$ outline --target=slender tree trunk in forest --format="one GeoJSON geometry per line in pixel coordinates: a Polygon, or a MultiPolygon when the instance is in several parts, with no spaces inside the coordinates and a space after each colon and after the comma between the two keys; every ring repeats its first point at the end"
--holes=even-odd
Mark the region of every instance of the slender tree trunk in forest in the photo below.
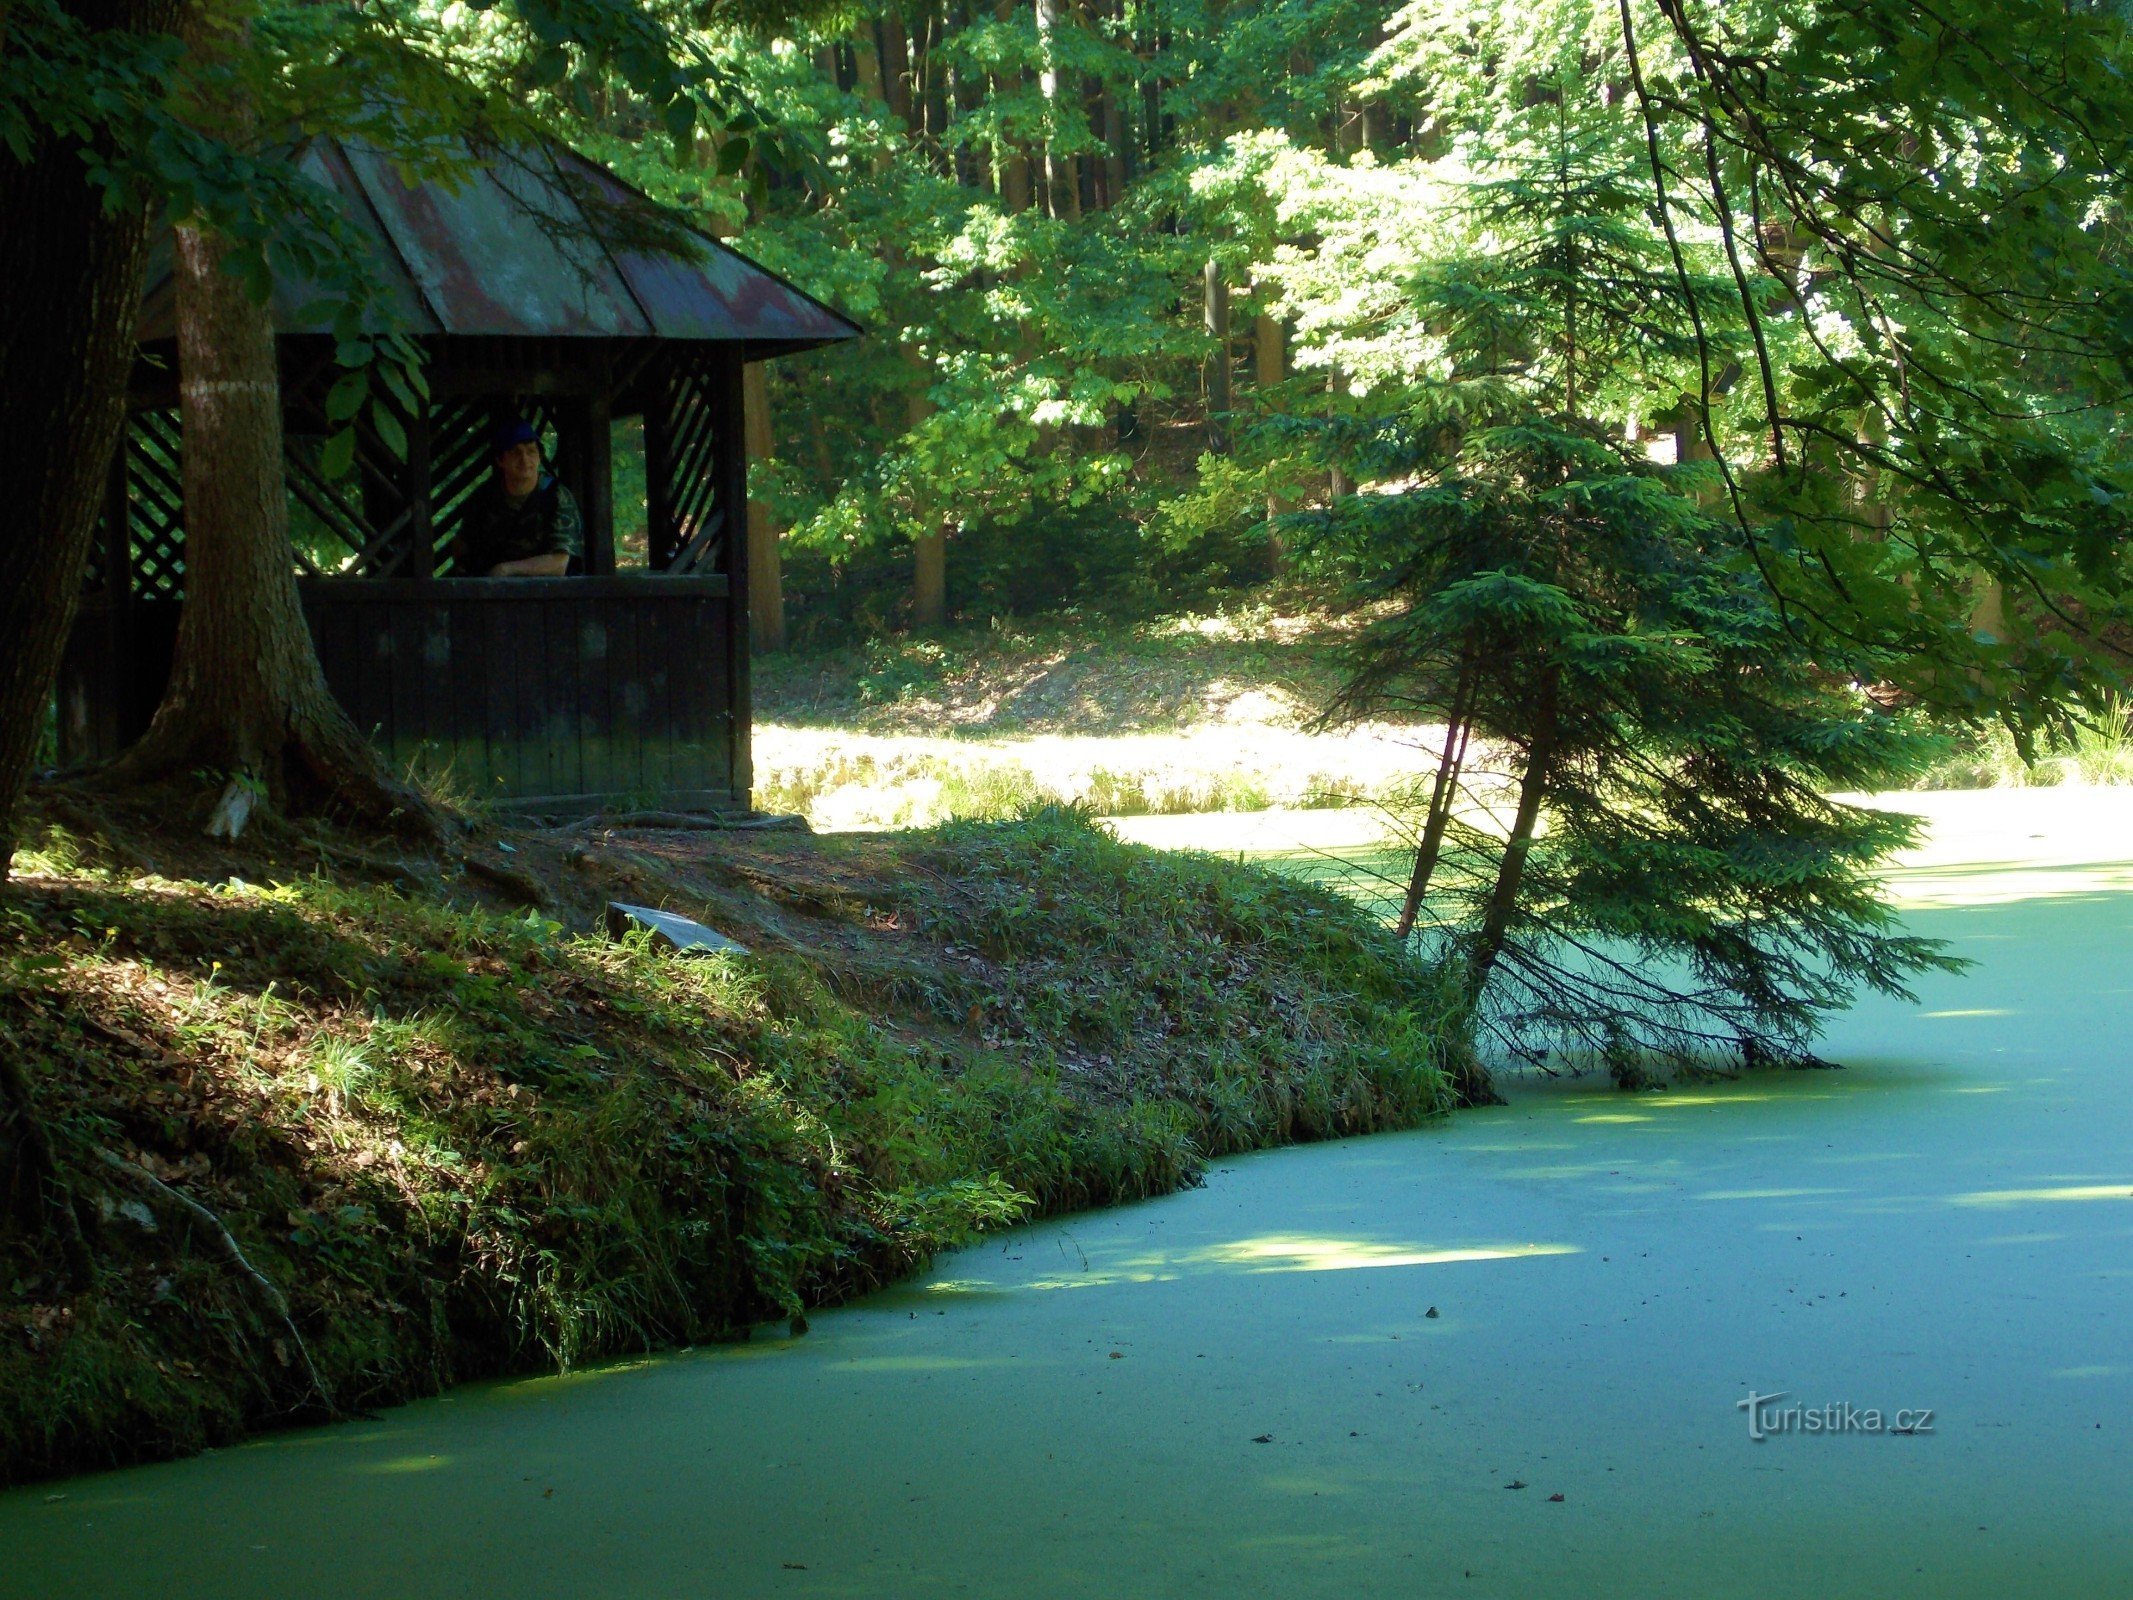
{"type": "Polygon", "coordinates": [[[1217,453],[1228,454],[1230,447],[1230,416],[1234,409],[1231,363],[1229,292],[1220,263],[1210,258],[1203,266],[1204,329],[1213,345],[1206,360],[1204,389],[1208,416],[1209,447],[1217,453]]]}
{"type": "Polygon", "coordinates": [[[1471,729],[1470,714],[1476,667],[1470,659],[1462,668],[1461,678],[1454,691],[1443,749],[1410,882],[1396,926],[1396,935],[1403,940],[1412,933],[1441,854],[1443,841],[1456,800],[1471,729]]]}
{"type": "Polygon", "coordinates": [[[1030,162],[1026,153],[1011,149],[1002,153],[999,165],[999,183],[1002,208],[1010,214],[1020,213],[1029,209],[1032,200],[1030,162]]]}
{"type": "Polygon", "coordinates": [[[1970,626],[1973,632],[1985,634],[1998,642],[2007,639],[2007,628],[2004,585],[1997,578],[1981,575],[1977,581],[1975,592],[1976,596],[1970,619],[1970,626]]]}
{"type": "Polygon", "coordinates": [[[186,588],[169,685],[148,732],[107,774],[114,783],[140,783],[205,768],[232,774],[209,830],[233,836],[241,830],[255,794],[308,807],[329,806],[375,821],[437,827],[428,803],[396,779],[331,695],[300,605],[289,538],[276,351],[269,309],[252,300],[239,279],[221,269],[226,249],[213,235],[191,225],[176,230],[174,265],[178,330],[183,491],[186,510],[186,588]]]}
{"type": "MultiPolygon", "coordinates": [[[[1354,492],[1354,485],[1343,467],[1336,460],[1329,468],[1329,497],[1336,501],[1354,492]]],[[[1343,372],[1336,366],[1329,370],[1327,385],[1328,395],[1337,399],[1347,393],[1347,381],[1343,372]]],[[[1328,408],[1335,415],[1340,414],[1337,404],[1328,408]]]]}
{"type": "MultiPolygon", "coordinates": [[[[914,539],[913,625],[923,630],[943,627],[947,620],[945,584],[945,519],[939,512],[929,510],[927,528],[914,539]]],[[[907,400],[907,423],[914,430],[933,414],[933,403],[923,387],[911,390],[907,400]]],[[[906,346],[905,357],[925,373],[924,359],[915,348],[906,346]]]]}
{"type": "Polygon", "coordinates": [[[1100,95],[1100,126],[1106,150],[1103,160],[1104,190],[1103,205],[1108,209],[1115,208],[1122,202],[1128,179],[1127,163],[1128,139],[1117,97],[1107,84],[1100,95]]]}
{"type": "MultiPolygon", "coordinates": [[[[786,626],[783,600],[780,531],[768,504],[757,498],[752,480],[746,511],[749,577],[749,605],[753,648],[759,652],[781,652],[786,646],[786,626]]],[[[752,467],[769,459],[774,449],[768,387],[762,362],[747,363],[743,370],[746,455],[752,467]]]]}
{"type": "Polygon", "coordinates": [[[1056,64],[1056,43],[1060,22],[1060,0],[1035,0],[1035,15],[1040,51],[1040,89],[1045,105],[1045,161],[1050,214],[1057,219],[1078,220],[1081,214],[1079,179],[1075,157],[1058,152],[1057,145],[1061,135],[1059,73],[1056,64]]]}
{"type": "Polygon", "coordinates": [[[1543,680],[1534,711],[1533,729],[1512,826],[1468,966],[1465,997],[1470,1010],[1479,1004],[1494,966],[1502,952],[1551,776],[1559,733],[1558,684],[1552,667],[1543,680]]]}
{"type": "Polygon", "coordinates": [[[914,623],[920,629],[935,629],[945,626],[948,619],[945,585],[945,527],[937,523],[914,540],[914,623]]]}
{"type": "MultiPolygon", "coordinates": [[[[5,509],[0,509],[0,756],[0,880],[5,880],[15,839],[15,816],[38,746],[122,425],[148,242],[147,206],[108,203],[75,144],[47,137],[22,162],[0,151],[0,479],[8,485],[5,509]]],[[[176,19],[176,5],[117,2],[66,5],[65,9],[93,30],[141,34],[169,31],[176,19]]]]}
{"type": "Polygon", "coordinates": [[[885,12],[880,21],[885,95],[893,113],[900,119],[908,133],[915,131],[909,44],[902,15],[893,9],[885,12]]]}
{"type": "MultiPolygon", "coordinates": [[[[1284,341],[1281,323],[1262,309],[1254,315],[1253,330],[1254,384],[1259,391],[1271,391],[1284,379],[1284,341]]],[[[1269,573],[1278,578],[1287,569],[1287,554],[1275,522],[1291,509],[1278,495],[1269,494],[1266,503],[1269,573]]],[[[1263,411],[1270,404],[1263,392],[1258,403],[1263,411]]]]}
{"type": "Polygon", "coordinates": [[[856,29],[850,42],[855,68],[855,89],[863,98],[886,103],[877,22],[863,22],[856,29]]]}

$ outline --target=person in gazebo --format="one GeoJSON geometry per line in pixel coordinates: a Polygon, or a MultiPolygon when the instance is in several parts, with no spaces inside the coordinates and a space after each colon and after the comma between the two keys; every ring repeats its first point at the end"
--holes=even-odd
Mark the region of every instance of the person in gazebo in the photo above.
{"type": "Polygon", "coordinates": [[[512,420],[498,429],[494,441],[494,471],[467,508],[466,518],[451,548],[451,571],[458,576],[519,577],[562,577],[583,560],[583,523],[573,495],[545,468],[535,428],[523,420],[512,420]]]}

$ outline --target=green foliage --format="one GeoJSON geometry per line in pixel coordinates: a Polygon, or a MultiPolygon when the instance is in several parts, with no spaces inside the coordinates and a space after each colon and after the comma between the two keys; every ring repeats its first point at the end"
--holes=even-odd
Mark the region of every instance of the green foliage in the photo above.
{"type": "Polygon", "coordinates": [[[1899,934],[1877,895],[1876,864],[1910,839],[1911,824],[1827,800],[1828,792],[1898,786],[1923,770],[1934,747],[1912,717],[1882,712],[1844,678],[1847,666],[1871,682],[1884,659],[1804,629],[1761,578],[1753,535],[1713,507],[1708,475],[1693,463],[1664,467],[1580,414],[1590,398],[1647,383],[1653,368],[1697,359],[1673,328],[1651,231],[1630,225],[1642,204],[1567,120],[1542,113],[1538,137],[1466,188],[1465,218],[1488,247],[1409,267],[1409,317],[1440,338],[1433,365],[1403,389],[1404,409],[1348,429],[1352,448],[1389,486],[1294,523],[1372,619],[1358,637],[1339,710],[1350,717],[1397,713],[1446,723],[1444,760],[1425,800],[1405,920],[1465,967],[1466,1001],[1507,1048],[1538,1061],[1553,1052],[1637,1080],[1653,1057],[1677,1064],[1807,1059],[1817,1020],[1863,985],[1900,995],[1908,974],[1948,964],[1935,945],[1899,934]]]}

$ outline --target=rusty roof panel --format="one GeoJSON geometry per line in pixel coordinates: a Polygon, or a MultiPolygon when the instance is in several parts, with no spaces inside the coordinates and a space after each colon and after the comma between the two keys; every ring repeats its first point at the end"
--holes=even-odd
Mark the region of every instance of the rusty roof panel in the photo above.
{"type": "MultiPolygon", "coordinates": [[[[855,337],[858,327],[782,279],[692,228],[610,172],[563,146],[507,150],[470,164],[458,182],[408,185],[383,153],[346,141],[318,137],[294,154],[306,175],[337,193],[372,250],[385,305],[408,332],[433,335],[635,338],[746,342],[764,355],[855,337]]],[[[291,280],[275,285],[276,325],[284,333],[326,333],[332,327],[314,285],[291,280]]],[[[172,337],[174,322],[167,257],[145,295],[138,335],[144,341],[172,337]]]]}
{"type": "MultiPolygon", "coordinates": [[[[628,248],[619,241],[609,255],[662,338],[822,343],[852,336],[858,329],[835,312],[719,242],[690,230],[676,241],[688,254],[628,248]]],[[[588,186],[602,205],[623,212],[656,204],[601,166],[567,150],[557,158],[567,177],[588,186]]]]}

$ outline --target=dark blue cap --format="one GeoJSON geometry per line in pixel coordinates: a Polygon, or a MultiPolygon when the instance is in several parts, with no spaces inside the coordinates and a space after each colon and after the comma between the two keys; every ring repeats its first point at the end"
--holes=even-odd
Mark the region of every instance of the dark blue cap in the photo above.
{"type": "Polygon", "coordinates": [[[538,442],[538,436],[532,425],[522,419],[513,419],[498,426],[493,437],[493,451],[498,454],[517,445],[538,442]]]}

